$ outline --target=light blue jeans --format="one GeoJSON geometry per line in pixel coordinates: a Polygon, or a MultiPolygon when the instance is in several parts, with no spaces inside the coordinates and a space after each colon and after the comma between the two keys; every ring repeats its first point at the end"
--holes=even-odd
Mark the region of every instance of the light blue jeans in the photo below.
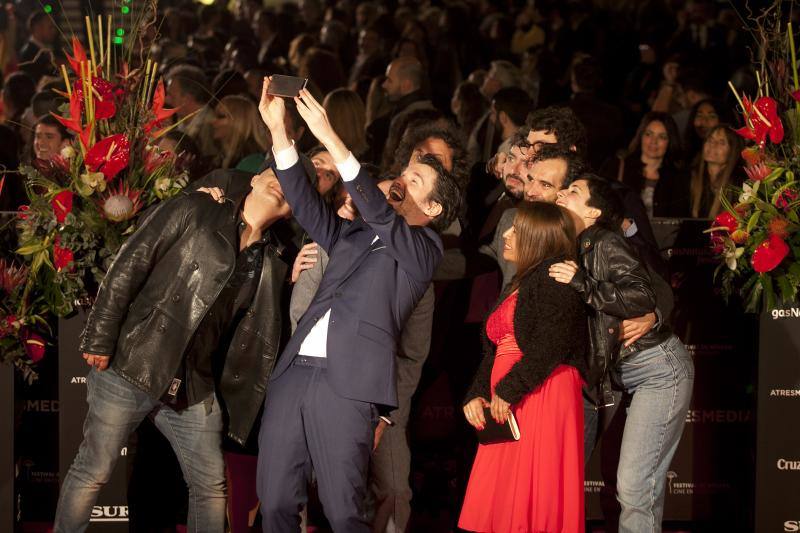
{"type": "Polygon", "coordinates": [[[111,369],[100,372],[92,368],[87,379],[87,400],[89,407],[83,429],[84,437],[77,455],[62,484],[54,525],[54,533],[79,533],[86,529],[100,489],[107,482],[130,435],[148,414],[153,413],[155,424],[170,442],[178,459],[189,490],[188,531],[222,533],[224,529],[226,494],[224,463],[221,449],[222,423],[221,407],[217,401],[202,402],[179,412],[172,410],[125,380],[111,369]]]}
{"type": "Polygon", "coordinates": [[[617,473],[617,499],[621,506],[619,533],[661,532],[667,472],[681,437],[691,397],[694,379],[694,367],[691,357],[679,339],[673,335],[670,339],[655,347],[632,354],[618,363],[615,372],[621,384],[632,397],[625,424],[617,473]]]}

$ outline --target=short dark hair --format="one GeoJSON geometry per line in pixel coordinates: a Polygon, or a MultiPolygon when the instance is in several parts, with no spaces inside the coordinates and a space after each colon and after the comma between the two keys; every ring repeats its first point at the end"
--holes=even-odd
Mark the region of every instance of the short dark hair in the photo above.
{"type": "Polygon", "coordinates": [[[586,181],[589,194],[587,205],[601,211],[600,217],[596,220],[596,224],[609,230],[616,232],[620,232],[624,214],[624,208],[622,200],[609,181],[595,174],[584,174],[579,179],[586,181]]]}
{"type": "Polygon", "coordinates": [[[505,112],[514,124],[518,126],[524,124],[527,116],[533,106],[533,101],[525,90],[517,87],[507,87],[498,90],[492,99],[494,107],[497,113],[505,112]]]}
{"type": "Polygon", "coordinates": [[[71,135],[63,124],[53,117],[52,115],[46,114],[37,120],[35,124],[34,128],[39,125],[43,125],[53,127],[57,129],[62,139],[71,139],[71,135]]]}
{"type": "Polygon", "coordinates": [[[462,194],[457,182],[436,157],[430,154],[426,154],[417,159],[418,163],[431,167],[434,171],[436,175],[436,180],[433,188],[428,198],[429,201],[433,201],[439,203],[442,208],[442,212],[430,222],[430,227],[439,233],[447,229],[453,222],[456,218],[461,208],[462,194]]]}
{"type": "Polygon", "coordinates": [[[469,176],[469,164],[466,143],[462,133],[448,120],[445,126],[438,122],[430,122],[426,120],[418,121],[416,120],[408,124],[395,154],[393,169],[397,172],[406,166],[416,146],[430,138],[440,139],[445,142],[452,151],[452,167],[451,174],[461,188],[465,187],[469,176]]]}
{"type": "Polygon", "coordinates": [[[587,151],[587,134],[584,126],[578,117],[569,107],[561,106],[551,106],[531,112],[527,117],[526,124],[531,130],[544,131],[555,135],[558,143],[570,148],[574,146],[577,153],[583,157],[587,151]]]}
{"type": "Polygon", "coordinates": [[[576,180],[581,179],[586,170],[586,165],[582,157],[566,146],[558,143],[541,144],[537,151],[531,158],[531,163],[553,159],[562,159],[566,164],[566,173],[561,188],[566,188],[576,180]]]}
{"type": "Polygon", "coordinates": [[[168,72],[167,77],[175,82],[179,83],[181,92],[188,94],[199,103],[204,104],[208,102],[210,93],[210,88],[208,80],[205,74],[199,67],[186,64],[182,64],[173,68],[168,72]]]}

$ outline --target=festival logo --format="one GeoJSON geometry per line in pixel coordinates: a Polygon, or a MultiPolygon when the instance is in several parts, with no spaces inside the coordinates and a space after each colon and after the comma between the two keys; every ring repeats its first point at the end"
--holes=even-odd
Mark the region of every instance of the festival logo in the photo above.
{"type": "Polygon", "coordinates": [[[129,520],[128,513],[128,505],[121,505],[119,506],[94,506],[90,518],[90,522],[126,522],[129,520]]]}
{"type": "Polygon", "coordinates": [[[784,309],[771,309],[771,316],[774,321],[781,318],[795,318],[800,317],[800,308],[796,307],[784,309]]]}

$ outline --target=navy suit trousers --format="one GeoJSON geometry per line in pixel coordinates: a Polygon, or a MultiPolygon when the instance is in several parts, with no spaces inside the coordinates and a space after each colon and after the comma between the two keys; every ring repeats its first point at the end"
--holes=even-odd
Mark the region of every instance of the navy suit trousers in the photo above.
{"type": "Polygon", "coordinates": [[[311,477],[312,465],[318,485],[318,492],[325,514],[335,533],[368,533],[370,529],[365,507],[369,463],[378,417],[377,409],[373,404],[344,398],[336,394],[328,383],[325,368],[295,364],[271,383],[267,393],[259,437],[259,452],[257,478],[257,489],[261,504],[263,531],[270,533],[296,532],[300,530],[300,511],[307,502],[307,485],[311,477]]]}

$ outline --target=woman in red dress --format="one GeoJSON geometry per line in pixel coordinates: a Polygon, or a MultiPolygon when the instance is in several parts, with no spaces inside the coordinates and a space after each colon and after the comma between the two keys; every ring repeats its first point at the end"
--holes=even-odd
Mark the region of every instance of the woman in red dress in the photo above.
{"type": "Polygon", "coordinates": [[[504,235],[504,258],[516,264],[517,274],[486,322],[485,355],[469,393],[464,410],[467,421],[479,431],[485,427],[485,415],[505,423],[510,411],[515,415],[520,433],[520,440],[479,446],[470,477],[458,526],[469,531],[493,533],[584,532],[584,478],[582,377],[588,340],[586,307],[572,290],[548,277],[549,265],[575,256],[575,226],[568,212],[555,204],[525,203],[518,209],[513,225],[504,235]],[[492,409],[484,414],[484,406],[492,409]]]}

